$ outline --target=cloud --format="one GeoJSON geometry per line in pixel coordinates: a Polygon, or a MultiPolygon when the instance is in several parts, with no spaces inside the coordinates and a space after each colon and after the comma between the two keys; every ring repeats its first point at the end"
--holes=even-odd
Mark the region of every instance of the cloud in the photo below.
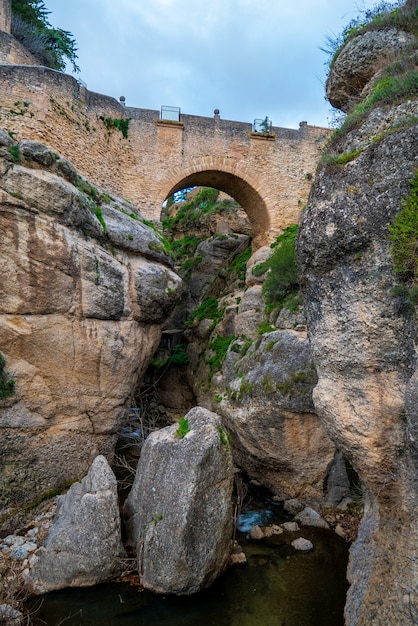
{"type": "Polygon", "coordinates": [[[220,108],[222,117],[246,121],[269,115],[275,125],[297,127],[302,120],[319,125],[327,125],[329,107],[324,99],[325,66],[326,56],[320,50],[329,34],[338,33],[359,11],[374,6],[376,0],[301,0],[297,2],[262,0],[214,0],[209,3],[201,0],[117,0],[71,0],[71,4],[61,0],[45,0],[54,24],[72,32],[78,42],[81,76],[92,90],[114,96],[125,95],[130,106],[159,109],[161,104],[180,106],[184,112],[199,115],[212,115],[214,107],[220,108]]]}

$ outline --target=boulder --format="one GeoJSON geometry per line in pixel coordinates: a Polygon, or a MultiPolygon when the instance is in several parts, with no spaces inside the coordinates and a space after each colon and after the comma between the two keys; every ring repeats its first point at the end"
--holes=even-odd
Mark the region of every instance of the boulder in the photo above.
{"type": "Polygon", "coordinates": [[[240,234],[231,234],[229,235],[219,235],[203,241],[198,246],[195,253],[195,257],[202,257],[200,262],[197,267],[192,273],[189,285],[191,299],[198,303],[203,293],[214,279],[217,273],[228,265],[231,259],[231,255],[240,248],[243,248],[249,240],[248,236],[240,234]]]}
{"type": "MultiPolygon", "coordinates": [[[[283,499],[298,498],[318,503],[323,497],[323,487],[329,464],[334,456],[334,448],[313,410],[312,391],[316,381],[308,339],[296,331],[283,330],[266,333],[254,341],[242,339],[231,345],[223,365],[222,374],[217,381],[217,393],[223,392],[219,407],[225,424],[233,437],[235,461],[253,478],[258,480],[283,499]]],[[[202,392],[196,385],[197,398],[202,392]]]]}
{"type": "Polygon", "coordinates": [[[25,618],[23,614],[19,611],[15,609],[10,605],[6,604],[0,604],[0,624],[4,624],[8,626],[21,626],[24,622],[25,618]]]}
{"type": "Polygon", "coordinates": [[[295,521],[300,523],[303,526],[307,526],[326,529],[329,529],[329,524],[314,510],[310,507],[305,507],[302,511],[295,516],[295,521]]]}
{"type": "Polygon", "coordinates": [[[120,248],[133,251],[153,260],[167,264],[171,266],[173,262],[164,249],[162,241],[155,230],[151,228],[140,218],[133,212],[133,207],[130,208],[130,212],[127,216],[126,208],[121,207],[117,204],[113,206],[106,204],[102,208],[102,214],[107,230],[107,235],[112,244],[120,248]]]}
{"type": "Polygon", "coordinates": [[[33,593],[40,594],[67,587],[80,587],[89,586],[109,580],[121,572],[121,559],[125,554],[122,543],[116,479],[105,458],[101,455],[96,457],[86,477],[79,483],[74,483],[65,496],[60,500],[54,522],[42,547],[38,549],[35,555],[29,558],[30,568],[25,574],[25,586],[33,593]]]}
{"type": "Polygon", "coordinates": [[[301,537],[298,538],[291,542],[291,544],[296,550],[301,551],[312,551],[313,549],[313,545],[311,541],[305,538],[301,537]]]}
{"type": "Polygon", "coordinates": [[[411,34],[393,28],[386,30],[372,30],[357,36],[352,39],[342,48],[333,65],[326,83],[326,95],[333,106],[347,112],[358,102],[363,90],[375,75],[398,56],[413,42],[414,38],[411,34]]]}
{"type": "Polygon", "coordinates": [[[232,528],[232,499],[233,469],[232,458],[227,437],[222,428],[221,419],[218,415],[200,407],[195,407],[186,416],[190,430],[181,438],[177,433],[178,428],[176,424],[152,433],[144,443],[133,486],[124,506],[124,515],[128,544],[136,549],[141,582],[145,587],[157,593],[184,595],[193,594],[209,586],[222,571],[229,557],[232,528]]]}

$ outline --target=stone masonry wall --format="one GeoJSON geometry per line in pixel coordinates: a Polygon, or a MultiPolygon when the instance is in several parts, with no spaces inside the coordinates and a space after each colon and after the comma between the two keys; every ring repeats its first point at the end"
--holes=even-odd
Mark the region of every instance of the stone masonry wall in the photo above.
{"type": "Polygon", "coordinates": [[[7,34],[11,34],[11,0],[0,0],[0,31],[7,34]]]}
{"type": "Polygon", "coordinates": [[[0,28],[0,63],[35,65],[38,63],[34,57],[11,35],[4,32],[0,28]]]}

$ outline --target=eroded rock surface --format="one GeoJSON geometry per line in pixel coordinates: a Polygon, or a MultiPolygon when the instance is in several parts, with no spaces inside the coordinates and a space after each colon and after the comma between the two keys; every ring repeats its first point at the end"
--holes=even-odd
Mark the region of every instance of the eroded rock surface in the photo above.
{"type": "Polygon", "coordinates": [[[225,310],[222,319],[214,328],[212,320],[204,319],[195,323],[188,332],[190,341],[188,352],[190,359],[189,380],[199,404],[221,414],[226,428],[231,434],[235,460],[249,475],[285,499],[299,497],[318,504],[324,498],[324,484],[335,449],[315,413],[312,398],[312,390],[316,382],[316,374],[305,329],[302,307],[293,312],[283,309],[280,315],[272,314],[277,321],[264,333],[259,332],[261,323],[269,327],[265,312],[266,304],[262,291],[263,279],[252,273],[253,266],[265,260],[272,251],[268,248],[257,251],[247,265],[245,286],[220,299],[218,307],[225,310]],[[210,349],[218,336],[232,338],[225,359],[218,371],[211,372],[210,360],[216,356],[216,348],[210,349]],[[274,324],[281,327],[274,330],[274,324]]]}
{"type": "Polygon", "coordinates": [[[373,78],[414,41],[413,35],[398,29],[393,28],[386,30],[375,30],[367,32],[351,39],[344,47],[338,55],[326,83],[326,95],[333,106],[347,112],[359,101],[363,91],[373,78]]]}
{"type": "Polygon", "coordinates": [[[5,505],[32,499],[42,492],[82,476],[99,451],[111,459],[117,432],[128,409],[129,399],[159,341],[162,323],[173,307],[182,282],[171,268],[171,264],[155,231],[144,223],[138,210],[132,205],[99,191],[78,176],[71,164],[37,142],[14,142],[5,132],[0,137],[0,257],[2,269],[0,284],[0,350],[4,356],[9,376],[16,381],[15,394],[0,401],[0,425],[2,432],[0,475],[0,502],[5,505]]]}
{"type": "Polygon", "coordinates": [[[147,588],[156,592],[182,595],[195,593],[209,586],[221,572],[228,559],[232,534],[232,495],[233,473],[232,456],[226,435],[222,429],[220,416],[200,407],[195,407],[186,416],[190,430],[182,439],[177,434],[177,423],[151,434],[145,442],[137,469],[135,481],[124,507],[124,514],[129,544],[136,549],[141,582],[147,588]]]}
{"type": "MultiPolygon", "coordinates": [[[[416,433],[417,429],[416,320],[407,311],[404,299],[394,296],[401,280],[395,275],[390,251],[389,226],[410,194],[410,184],[418,168],[417,98],[410,97],[408,102],[377,106],[329,147],[335,154],[344,155],[356,150],[345,165],[323,167],[316,178],[302,222],[298,239],[298,256],[304,284],[308,330],[318,379],[313,395],[315,407],[332,440],[343,452],[358,472],[368,494],[359,536],[352,549],[348,576],[351,583],[346,609],[346,625],[353,626],[375,624],[384,625],[416,623],[418,618],[417,571],[414,564],[418,554],[418,528],[416,511],[418,506],[416,433]]],[[[347,60],[347,71],[368,65],[361,55],[357,58],[354,43],[350,48],[354,57],[347,60]]],[[[366,81],[373,76],[377,56],[373,53],[366,81]]],[[[329,83],[340,80],[338,65],[331,72],[329,83]]],[[[379,57],[384,60],[389,49],[385,48],[379,57]]],[[[401,63],[409,63],[405,56],[401,63]]]]}
{"type": "Polygon", "coordinates": [[[104,456],[97,456],[86,477],[79,483],[74,483],[59,503],[54,521],[43,547],[39,548],[29,559],[30,568],[24,572],[25,585],[32,593],[40,594],[67,587],[79,587],[90,586],[110,579],[122,571],[122,557],[126,556],[121,542],[121,529],[116,479],[104,456]]]}

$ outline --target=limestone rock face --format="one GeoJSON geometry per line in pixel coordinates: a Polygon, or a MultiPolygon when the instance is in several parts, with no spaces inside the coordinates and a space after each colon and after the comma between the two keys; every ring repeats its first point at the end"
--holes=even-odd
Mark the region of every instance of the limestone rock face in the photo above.
{"type": "Polygon", "coordinates": [[[228,264],[231,254],[246,244],[249,240],[248,236],[241,234],[226,234],[212,237],[200,243],[196,250],[195,257],[202,257],[196,271],[192,272],[189,286],[191,299],[197,303],[202,295],[221,268],[228,264]]]}
{"type": "Polygon", "coordinates": [[[219,299],[218,309],[223,311],[222,319],[214,326],[212,319],[196,320],[187,331],[189,360],[188,379],[199,405],[219,413],[232,437],[234,459],[249,475],[284,499],[299,497],[319,506],[324,496],[324,488],[335,449],[315,413],[312,398],[312,390],[316,382],[316,374],[306,333],[305,320],[301,305],[294,311],[283,308],[279,315],[273,312],[268,319],[265,312],[266,306],[262,288],[265,275],[254,274],[251,269],[266,260],[272,253],[270,246],[257,250],[248,261],[244,285],[238,281],[228,288],[229,293],[219,299]],[[230,341],[225,360],[221,358],[216,343],[220,337],[230,341]],[[220,366],[211,368],[211,361],[217,359],[220,366]],[[262,323],[269,331],[261,335],[262,323]]]}
{"type": "Polygon", "coordinates": [[[390,249],[389,227],[410,193],[410,183],[417,171],[418,157],[418,127],[416,121],[417,99],[408,102],[374,109],[367,119],[339,138],[332,147],[338,154],[350,153],[356,145],[357,156],[340,167],[324,167],[316,177],[298,235],[298,258],[304,285],[308,329],[318,381],[313,394],[315,407],[331,439],[350,461],[366,486],[369,500],[358,540],[353,549],[349,571],[351,585],[346,610],[346,624],[356,626],[368,624],[412,624],[418,616],[417,575],[413,562],[418,549],[416,510],[418,504],[416,435],[417,423],[416,398],[417,394],[416,356],[416,320],[407,311],[403,299],[394,295],[399,279],[394,272],[390,249]]]}
{"type": "Polygon", "coordinates": [[[319,502],[323,496],[323,487],[327,469],[333,458],[335,450],[314,412],[312,400],[312,389],[316,381],[316,375],[312,362],[308,340],[304,333],[286,330],[267,333],[248,347],[246,353],[241,356],[246,347],[244,340],[237,341],[235,349],[229,351],[221,374],[216,377],[215,383],[219,397],[218,410],[222,414],[225,427],[232,434],[236,461],[253,478],[257,479],[283,498],[303,498],[312,502],[319,502]]]}
{"type": "Polygon", "coordinates": [[[97,456],[86,477],[79,483],[74,483],[59,503],[54,521],[43,547],[39,548],[34,556],[30,557],[30,569],[26,572],[25,585],[32,593],[41,594],[66,587],[77,587],[90,586],[110,579],[121,572],[121,557],[125,555],[121,539],[121,531],[116,479],[104,456],[97,456]]]}
{"type": "Polygon", "coordinates": [[[20,147],[3,132],[0,137],[0,259],[2,270],[0,281],[0,351],[4,356],[9,376],[16,381],[15,394],[0,401],[0,426],[2,434],[0,473],[0,502],[6,505],[32,499],[42,492],[82,476],[98,452],[111,459],[118,430],[128,410],[129,399],[159,342],[162,322],[171,310],[179,294],[181,280],[172,270],[156,233],[142,222],[140,214],[132,205],[95,190],[77,175],[72,165],[37,142],[21,142],[20,147]],[[19,153],[21,162],[15,162],[19,153]]]}
{"type": "Polygon", "coordinates": [[[137,469],[135,481],[124,507],[124,514],[129,544],[137,550],[141,582],[147,588],[156,592],[182,595],[195,593],[209,586],[221,572],[228,558],[232,533],[232,495],[233,473],[232,457],[227,439],[221,428],[221,417],[200,407],[195,407],[186,416],[190,430],[182,439],[176,435],[177,425],[173,425],[152,433],[145,442],[137,469]]]}
{"type": "Polygon", "coordinates": [[[384,68],[415,39],[411,34],[393,28],[388,30],[375,30],[367,32],[351,39],[343,48],[337,57],[326,82],[326,94],[332,106],[347,112],[358,102],[363,90],[376,74],[384,68]]]}

